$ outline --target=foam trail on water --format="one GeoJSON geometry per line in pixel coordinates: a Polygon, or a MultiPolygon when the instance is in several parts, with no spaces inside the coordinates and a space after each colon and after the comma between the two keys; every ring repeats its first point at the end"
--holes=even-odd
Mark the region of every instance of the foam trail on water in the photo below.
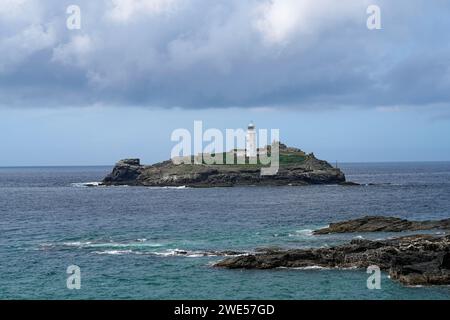
{"type": "Polygon", "coordinates": [[[93,253],[101,255],[121,255],[135,253],[131,250],[106,250],[104,251],[94,251],[93,253]]]}
{"type": "Polygon", "coordinates": [[[72,183],[71,186],[74,187],[98,187],[103,185],[102,182],[80,182],[78,183],[72,183]]]}

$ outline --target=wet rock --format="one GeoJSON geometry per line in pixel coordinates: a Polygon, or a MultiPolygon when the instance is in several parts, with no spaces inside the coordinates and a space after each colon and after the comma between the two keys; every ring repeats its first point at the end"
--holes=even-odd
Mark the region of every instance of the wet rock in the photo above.
{"type": "Polygon", "coordinates": [[[447,219],[435,221],[411,221],[394,217],[374,216],[366,216],[366,217],[345,221],[330,224],[327,228],[316,230],[313,233],[317,235],[323,234],[338,233],[367,232],[391,232],[414,231],[420,230],[443,229],[450,229],[450,219],[447,219]]]}
{"type": "Polygon", "coordinates": [[[366,268],[371,265],[376,265],[390,274],[392,279],[397,280],[406,285],[450,285],[449,257],[450,243],[450,236],[415,235],[393,239],[375,241],[360,239],[355,240],[343,245],[325,248],[277,250],[263,251],[253,254],[227,258],[215,264],[215,266],[232,269],[269,269],[282,267],[293,268],[311,267],[315,266],[327,268],[366,268]]]}

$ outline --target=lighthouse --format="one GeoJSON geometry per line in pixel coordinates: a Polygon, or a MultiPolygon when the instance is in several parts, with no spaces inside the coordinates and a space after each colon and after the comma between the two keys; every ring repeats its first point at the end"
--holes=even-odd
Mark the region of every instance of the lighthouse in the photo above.
{"type": "Polygon", "coordinates": [[[251,121],[247,128],[246,139],[246,156],[250,158],[258,157],[257,156],[257,145],[256,138],[255,125],[251,121]]]}

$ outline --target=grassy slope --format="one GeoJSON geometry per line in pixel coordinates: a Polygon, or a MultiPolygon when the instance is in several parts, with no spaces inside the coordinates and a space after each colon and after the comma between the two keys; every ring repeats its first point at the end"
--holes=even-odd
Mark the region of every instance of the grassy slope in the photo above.
{"type": "MultiPolygon", "coordinates": [[[[307,158],[306,154],[303,152],[289,152],[281,150],[280,151],[280,165],[287,165],[300,164],[304,162],[307,158]]],[[[229,165],[232,166],[239,166],[239,165],[235,156],[234,163],[232,164],[226,163],[226,153],[221,153],[216,155],[218,156],[216,157],[222,157],[223,159],[223,164],[229,165]]],[[[245,165],[248,169],[248,165],[258,167],[264,166],[259,160],[259,156],[256,164],[249,164],[249,159],[247,157],[245,160],[245,165]]],[[[214,153],[212,156],[216,156],[214,153]]],[[[205,162],[202,163],[206,164],[205,162]]]]}

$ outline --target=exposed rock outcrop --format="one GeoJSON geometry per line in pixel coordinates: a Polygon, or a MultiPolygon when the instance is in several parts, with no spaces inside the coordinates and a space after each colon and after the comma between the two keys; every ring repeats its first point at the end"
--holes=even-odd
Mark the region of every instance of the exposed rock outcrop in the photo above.
{"type": "Polygon", "coordinates": [[[372,216],[366,216],[366,217],[345,221],[330,224],[329,227],[313,231],[314,234],[344,233],[361,232],[391,232],[414,231],[422,230],[441,229],[450,230],[450,219],[427,221],[411,221],[394,217],[372,216]]]}
{"type": "Polygon", "coordinates": [[[125,159],[119,161],[115,166],[110,174],[104,179],[103,184],[131,185],[137,185],[137,179],[141,174],[144,170],[145,166],[141,166],[139,159],[125,159]]]}
{"type": "Polygon", "coordinates": [[[375,265],[388,272],[392,279],[397,280],[406,285],[450,285],[450,236],[415,235],[393,239],[375,241],[359,239],[343,245],[328,248],[277,250],[264,250],[259,253],[228,258],[219,262],[214,266],[234,269],[238,268],[251,269],[267,269],[283,267],[292,268],[297,268],[317,266],[328,268],[366,268],[371,265],[375,265]]]}

